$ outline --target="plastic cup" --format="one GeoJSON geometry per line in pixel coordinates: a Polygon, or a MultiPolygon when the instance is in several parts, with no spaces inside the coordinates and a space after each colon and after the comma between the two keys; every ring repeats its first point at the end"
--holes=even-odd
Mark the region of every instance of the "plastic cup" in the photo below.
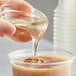
{"type": "Polygon", "coordinates": [[[13,76],[70,76],[71,71],[71,67],[73,60],[74,62],[75,56],[73,56],[73,54],[69,52],[65,51],[58,50],[44,49],[39,49],[37,52],[37,58],[41,59],[38,61],[40,62],[33,62],[35,63],[31,62],[27,62],[25,61],[30,59],[26,59],[31,56],[32,58],[32,50],[30,49],[23,49],[25,50],[20,50],[13,52],[8,55],[8,57],[12,65],[12,68],[13,76]],[[63,61],[58,61],[60,59],[63,61]],[[41,58],[38,57],[42,57],[42,61],[41,58]],[[46,62],[43,62],[44,61],[46,62]]]}

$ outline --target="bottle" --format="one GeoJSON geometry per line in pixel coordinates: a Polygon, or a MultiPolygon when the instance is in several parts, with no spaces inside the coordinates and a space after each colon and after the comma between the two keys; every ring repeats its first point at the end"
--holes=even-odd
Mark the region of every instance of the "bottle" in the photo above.
{"type": "MultiPolygon", "coordinates": [[[[54,11],[54,38],[53,36],[54,42],[53,41],[54,44],[54,49],[59,49],[67,51],[70,51],[76,55],[76,0],[59,0],[58,5],[54,11]]],[[[74,69],[75,71],[76,64],[74,64],[74,69]]]]}

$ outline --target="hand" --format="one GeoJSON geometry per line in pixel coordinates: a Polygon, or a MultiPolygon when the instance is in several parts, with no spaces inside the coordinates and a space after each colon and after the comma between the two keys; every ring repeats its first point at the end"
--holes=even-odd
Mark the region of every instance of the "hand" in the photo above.
{"type": "MultiPolygon", "coordinates": [[[[11,9],[20,10],[18,11],[23,11],[27,14],[31,14],[34,10],[34,8],[29,4],[25,1],[23,0],[0,0],[0,5],[7,4],[5,3],[12,4],[15,6],[11,6],[10,5],[11,9]]],[[[12,24],[7,21],[0,18],[0,36],[2,36],[2,37],[6,34],[13,34],[14,33],[16,29],[12,24]]]]}
{"type": "Polygon", "coordinates": [[[13,34],[14,33],[16,29],[12,24],[5,20],[0,18],[0,36],[2,37],[6,34],[13,34]]]}

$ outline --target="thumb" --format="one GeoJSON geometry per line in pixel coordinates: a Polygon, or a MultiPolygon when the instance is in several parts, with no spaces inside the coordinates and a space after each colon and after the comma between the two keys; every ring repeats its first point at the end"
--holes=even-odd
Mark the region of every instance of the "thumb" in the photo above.
{"type": "Polygon", "coordinates": [[[16,29],[12,24],[5,20],[0,18],[0,35],[4,36],[2,35],[7,34],[13,34],[14,33],[16,29]]]}

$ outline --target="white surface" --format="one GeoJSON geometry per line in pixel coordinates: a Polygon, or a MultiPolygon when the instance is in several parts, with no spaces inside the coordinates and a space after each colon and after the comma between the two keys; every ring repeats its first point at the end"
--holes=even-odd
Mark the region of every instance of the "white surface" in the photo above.
{"type": "MultiPolygon", "coordinates": [[[[0,38],[0,76],[12,76],[11,70],[11,66],[7,57],[7,54],[13,51],[21,49],[31,48],[31,44],[33,44],[31,42],[27,43],[18,43],[10,40],[6,38],[0,38]]],[[[40,44],[39,47],[40,48],[44,48],[48,49],[52,48],[52,43],[44,39],[42,39],[39,44],[40,44]]]]}

